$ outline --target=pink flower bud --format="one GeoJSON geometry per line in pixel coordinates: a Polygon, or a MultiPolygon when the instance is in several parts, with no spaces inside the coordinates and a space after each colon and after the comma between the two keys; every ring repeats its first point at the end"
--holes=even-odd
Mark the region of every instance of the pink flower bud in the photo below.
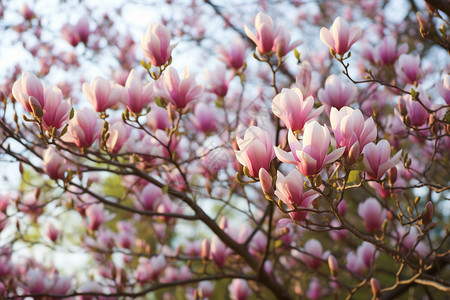
{"type": "Polygon", "coordinates": [[[274,31],[274,25],[271,17],[261,12],[256,15],[255,22],[256,36],[245,24],[245,32],[250,39],[256,44],[257,48],[260,53],[267,53],[271,51],[273,46],[276,34],[274,31]]]}
{"type": "Polygon", "coordinates": [[[85,44],[87,44],[89,35],[90,34],[89,23],[89,19],[85,16],[81,18],[80,18],[76,25],[75,26],[76,31],[78,34],[81,41],[82,42],[85,44]]]}
{"type": "Polygon", "coordinates": [[[97,230],[100,226],[102,224],[106,221],[108,221],[110,218],[109,214],[105,211],[104,206],[103,204],[90,204],[86,209],[85,213],[87,218],[88,218],[88,228],[91,230],[97,230]]]}
{"type": "Polygon", "coordinates": [[[46,130],[50,131],[54,128],[59,129],[65,126],[69,119],[71,109],[71,105],[70,101],[63,101],[63,96],[61,90],[55,86],[51,87],[46,87],[44,91],[45,99],[44,113],[42,118],[43,126],[46,130]]]}
{"type": "Polygon", "coordinates": [[[274,40],[272,50],[274,52],[281,58],[285,56],[287,54],[292,50],[301,44],[302,44],[302,40],[296,40],[291,43],[291,35],[290,31],[286,29],[282,24],[277,30],[275,39],[274,40]]]}
{"type": "Polygon", "coordinates": [[[369,143],[374,141],[377,136],[377,132],[374,121],[371,117],[369,119],[365,120],[360,110],[351,108],[346,106],[338,110],[332,106],[330,116],[330,122],[336,141],[338,147],[345,147],[344,156],[349,155],[350,151],[355,144],[358,143],[358,147],[353,149],[352,156],[357,159],[360,154],[362,149],[369,143]]]}
{"type": "Polygon", "coordinates": [[[172,51],[176,46],[178,44],[170,44],[170,34],[168,29],[163,25],[159,23],[155,23],[151,22],[141,40],[141,47],[143,51],[145,56],[150,60],[151,64],[158,67],[166,64],[171,56],[172,51]]]}
{"type": "MultiPolygon", "coordinates": [[[[311,190],[303,193],[303,177],[297,169],[294,169],[285,177],[281,172],[277,171],[277,177],[275,195],[282,201],[292,210],[299,208],[310,208],[313,200],[319,196],[315,191],[311,190]]],[[[302,221],[307,217],[308,212],[299,210],[294,212],[289,213],[292,219],[298,221],[302,221]]]]}
{"type": "Polygon", "coordinates": [[[298,87],[303,95],[307,96],[309,92],[311,84],[312,73],[312,69],[310,63],[306,61],[305,61],[299,66],[299,70],[295,77],[296,79],[296,87],[298,87]]]}
{"type": "Polygon", "coordinates": [[[53,223],[48,222],[45,226],[45,234],[50,240],[54,242],[57,240],[60,235],[61,231],[56,228],[53,224],[53,223]]]}
{"type": "Polygon", "coordinates": [[[127,108],[132,112],[137,114],[141,112],[143,108],[149,104],[154,98],[154,85],[152,81],[143,86],[141,79],[135,69],[132,69],[127,79],[125,87],[126,93],[126,98],[127,108]]]}
{"type": "Polygon", "coordinates": [[[313,277],[309,285],[309,287],[306,293],[306,295],[309,299],[316,300],[321,299],[322,293],[319,279],[315,277],[313,277]]]}
{"type": "Polygon", "coordinates": [[[450,75],[445,73],[443,81],[439,81],[436,85],[436,88],[440,96],[443,98],[447,105],[450,105],[450,75]]]}
{"type": "Polygon", "coordinates": [[[109,126],[109,131],[110,135],[106,143],[106,146],[109,152],[114,154],[119,152],[124,144],[127,140],[129,136],[129,133],[122,121],[118,121],[109,126]]]}
{"type": "Polygon", "coordinates": [[[359,26],[350,28],[348,23],[344,19],[337,17],[329,30],[323,26],[320,32],[320,38],[322,42],[330,48],[334,50],[334,52],[340,55],[345,54],[356,41],[360,39],[362,35],[362,31],[359,26]]]}
{"type": "Polygon", "coordinates": [[[288,89],[283,88],[280,94],[275,96],[272,102],[272,110],[274,114],[284,122],[287,128],[293,131],[302,130],[304,126],[308,121],[318,117],[322,112],[324,108],[323,105],[316,110],[313,110],[314,100],[311,95],[304,100],[302,93],[298,88],[288,89]]]}
{"type": "Polygon", "coordinates": [[[150,183],[148,183],[143,189],[140,195],[140,202],[142,203],[143,209],[150,211],[151,211],[155,210],[160,203],[161,203],[163,195],[161,190],[162,189],[150,183]]]}
{"type": "Polygon", "coordinates": [[[370,143],[365,147],[363,151],[364,157],[363,161],[365,168],[367,174],[373,179],[378,180],[391,168],[395,166],[399,160],[401,155],[401,151],[396,153],[393,158],[390,158],[391,149],[388,141],[384,139],[378,142],[378,144],[370,143]]]}
{"type": "Polygon", "coordinates": [[[201,281],[198,285],[198,293],[201,299],[211,299],[212,295],[213,297],[214,287],[214,283],[210,281],[201,281]]]}
{"type": "Polygon", "coordinates": [[[218,53],[221,55],[220,59],[229,67],[235,70],[239,70],[244,64],[244,62],[247,52],[245,44],[241,38],[236,37],[231,45],[227,46],[218,46],[217,49],[218,53]]]}
{"type": "Polygon", "coordinates": [[[430,109],[431,103],[425,92],[421,86],[419,89],[419,100],[423,103],[421,104],[416,100],[412,99],[411,95],[403,95],[402,98],[404,101],[409,119],[409,125],[416,127],[422,126],[422,125],[426,124],[428,120],[430,115],[426,108],[430,109]]]}
{"type": "Polygon", "coordinates": [[[13,84],[12,88],[12,92],[14,99],[18,101],[24,108],[27,112],[32,112],[32,109],[29,103],[29,97],[31,96],[35,98],[39,103],[42,109],[45,106],[44,89],[42,84],[40,80],[33,74],[27,72],[23,72],[20,78],[13,84]]]}
{"type": "Polygon", "coordinates": [[[207,104],[203,102],[199,102],[201,103],[196,104],[194,111],[194,115],[191,119],[197,129],[201,132],[206,132],[204,133],[215,131],[217,127],[217,115],[213,108],[212,108],[207,104]]]}
{"type": "Polygon", "coordinates": [[[169,66],[165,71],[163,76],[156,82],[155,89],[155,94],[160,97],[170,102],[175,108],[180,109],[185,108],[188,103],[198,98],[202,95],[203,91],[203,85],[197,85],[194,76],[185,71],[181,80],[175,68],[169,66]]]}
{"type": "Polygon", "coordinates": [[[213,259],[217,266],[222,267],[225,265],[226,260],[228,256],[228,250],[226,246],[217,236],[213,236],[211,240],[210,251],[210,255],[212,259],[213,259]]]}
{"type": "Polygon", "coordinates": [[[154,132],[158,129],[165,130],[170,127],[170,120],[168,116],[168,111],[165,109],[158,106],[154,103],[151,103],[150,106],[151,110],[150,111],[146,116],[147,120],[147,124],[154,132]]]}
{"type": "Polygon", "coordinates": [[[263,168],[262,167],[259,171],[259,178],[261,185],[263,191],[265,195],[269,196],[273,196],[274,190],[273,192],[272,178],[268,172],[263,168]]]}
{"type": "Polygon", "coordinates": [[[374,198],[368,198],[363,202],[358,205],[358,214],[363,220],[367,231],[370,233],[381,230],[381,227],[384,221],[387,217],[387,210],[382,208],[379,202],[374,198]]]}
{"type": "Polygon", "coordinates": [[[305,176],[310,176],[318,174],[323,169],[325,165],[336,161],[345,152],[345,147],[338,148],[329,154],[327,154],[330,143],[330,134],[328,130],[325,126],[321,126],[318,122],[314,121],[305,124],[302,144],[299,142],[291,130],[289,130],[288,139],[291,152],[287,152],[275,146],[275,152],[278,159],[283,162],[288,163],[295,164],[300,172],[305,176]]]}
{"type": "Polygon", "coordinates": [[[247,300],[250,296],[252,293],[252,291],[248,285],[247,281],[243,279],[233,279],[231,283],[228,287],[229,292],[230,294],[230,298],[233,300],[247,300]]]}
{"type": "Polygon", "coordinates": [[[53,146],[49,146],[43,153],[43,169],[51,179],[55,180],[64,178],[64,174],[67,168],[67,163],[66,159],[59,154],[53,146]]]}
{"type": "Polygon", "coordinates": [[[314,269],[321,267],[322,263],[322,256],[324,255],[321,244],[318,240],[314,239],[310,239],[305,243],[304,247],[303,252],[299,254],[300,259],[306,264],[309,268],[314,269]]]}
{"type": "Polygon", "coordinates": [[[91,84],[87,83],[83,83],[82,88],[84,94],[97,112],[104,112],[108,108],[112,107],[118,102],[120,98],[115,94],[111,95],[114,84],[101,77],[96,77],[91,84]]]}
{"type": "Polygon", "coordinates": [[[209,239],[205,239],[207,238],[203,239],[201,246],[201,256],[203,260],[207,260],[210,254],[210,243],[209,239]]]}
{"type": "Polygon", "coordinates": [[[78,45],[81,40],[79,33],[73,25],[66,23],[61,29],[61,34],[64,39],[65,40],[71,45],[74,47],[78,45]]]}
{"type": "Polygon", "coordinates": [[[339,268],[336,258],[332,255],[329,255],[328,258],[328,264],[330,271],[330,272],[333,277],[336,277],[338,272],[338,268],[339,268]]]}
{"type": "Polygon", "coordinates": [[[272,138],[269,133],[256,126],[251,126],[246,131],[243,139],[237,137],[236,139],[240,150],[235,152],[237,158],[240,163],[248,169],[250,176],[257,177],[261,168],[268,170],[270,169],[270,164],[275,156],[274,147],[272,143],[272,138]]]}
{"type": "Polygon", "coordinates": [[[233,78],[226,78],[226,70],[225,66],[221,65],[218,65],[214,71],[212,71],[206,70],[206,79],[209,87],[208,91],[213,93],[217,95],[219,97],[225,97],[227,93],[228,89],[229,81],[233,78]]]}
{"type": "Polygon", "coordinates": [[[357,90],[356,86],[351,84],[346,84],[342,85],[341,81],[336,75],[332,74],[326,79],[324,88],[318,91],[318,98],[321,102],[327,106],[327,113],[333,107],[339,109],[352,103],[356,100],[357,90]]]}
{"type": "Polygon", "coordinates": [[[408,51],[408,46],[406,43],[401,45],[397,48],[397,43],[394,37],[389,36],[384,38],[374,51],[375,56],[375,60],[380,62],[381,65],[393,65],[397,58],[408,51]]]}
{"type": "Polygon", "coordinates": [[[63,140],[67,142],[76,144],[79,148],[88,147],[92,145],[100,136],[103,127],[102,123],[95,112],[93,110],[86,108],[75,111],[74,116],[69,122],[67,134],[63,136],[63,140]]]}
{"type": "Polygon", "coordinates": [[[403,80],[407,84],[411,84],[420,83],[421,81],[422,70],[420,68],[420,58],[418,55],[406,54],[402,54],[399,58],[395,67],[396,72],[399,78],[403,80]]]}
{"type": "Polygon", "coordinates": [[[377,279],[375,278],[371,278],[370,283],[372,293],[376,300],[378,297],[380,293],[380,285],[377,279]]]}

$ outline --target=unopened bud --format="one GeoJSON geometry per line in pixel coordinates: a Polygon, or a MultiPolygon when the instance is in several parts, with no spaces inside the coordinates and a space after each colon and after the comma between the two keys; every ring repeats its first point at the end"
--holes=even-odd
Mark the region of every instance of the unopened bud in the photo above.
{"type": "Polygon", "coordinates": [[[417,18],[420,26],[420,31],[421,35],[423,38],[427,38],[429,36],[430,32],[430,28],[423,14],[419,12],[417,12],[416,15],[417,18]]]}
{"type": "Polygon", "coordinates": [[[394,167],[389,170],[389,183],[391,187],[392,187],[395,182],[396,182],[398,174],[397,168],[395,167],[394,167]]]}
{"type": "Polygon", "coordinates": [[[346,164],[350,166],[357,162],[358,159],[360,154],[360,147],[359,142],[355,142],[357,143],[353,144],[349,151],[348,156],[346,159],[346,164]]]}
{"type": "Polygon", "coordinates": [[[263,191],[266,197],[269,200],[273,199],[274,195],[274,193],[272,183],[272,178],[268,172],[263,168],[262,167],[259,171],[259,178],[261,185],[263,191]]]}
{"type": "Polygon", "coordinates": [[[38,119],[41,119],[43,115],[43,111],[42,107],[40,103],[35,97],[31,96],[30,95],[28,101],[32,110],[32,114],[38,119]]]}
{"type": "Polygon", "coordinates": [[[175,109],[174,108],[171,104],[168,104],[166,107],[168,114],[169,120],[170,120],[173,125],[174,123],[176,118],[176,114],[177,114],[175,109]]]}
{"type": "Polygon", "coordinates": [[[334,277],[336,277],[338,272],[338,264],[336,259],[333,255],[329,255],[328,258],[328,263],[331,275],[334,277]]]}
{"type": "Polygon", "coordinates": [[[371,288],[372,292],[372,293],[375,297],[377,299],[379,298],[380,290],[380,286],[378,280],[374,278],[371,278],[370,283],[371,288]]]}
{"type": "Polygon", "coordinates": [[[400,95],[398,102],[398,108],[401,116],[405,117],[408,113],[405,100],[400,95]]]}
{"type": "Polygon", "coordinates": [[[228,227],[228,222],[226,217],[224,216],[222,216],[219,223],[219,227],[223,230],[228,227]]]}
{"type": "Polygon", "coordinates": [[[433,215],[434,207],[432,202],[430,201],[426,204],[425,208],[422,213],[422,219],[424,224],[426,225],[430,223],[431,223],[433,215]]]}
{"type": "Polygon", "coordinates": [[[202,242],[201,247],[201,256],[204,261],[206,261],[208,259],[210,251],[210,242],[209,240],[205,238],[202,242]]]}

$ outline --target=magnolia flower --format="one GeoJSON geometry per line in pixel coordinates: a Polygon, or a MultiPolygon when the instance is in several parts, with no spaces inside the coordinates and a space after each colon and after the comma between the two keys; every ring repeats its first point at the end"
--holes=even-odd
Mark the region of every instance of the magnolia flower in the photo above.
{"type": "Polygon", "coordinates": [[[64,141],[76,144],[79,148],[88,147],[92,145],[100,136],[103,127],[102,123],[98,118],[96,113],[90,109],[85,108],[75,111],[74,116],[69,122],[67,134],[63,136],[64,141]]]}
{"type": "Polygon", "coordinates": [[[276,35],[272,49],[279,57],[282,57],[301,44],[302,44],[302,40],[296,40],[291,43],[291,34],[289,30],[285,29],[283,25],[281,25],[277,30],[276,35]]]}
{"type": "Polygon", "coordinates": [[[360,110],[351,108],[346,106],[338,110],[333,107],[331,108],[330,119],[331,126],[338,146],[345,147],[344,155],[349,155],[352,163],[356,162],[365,146],[370,142],[372,142],[376,139],[377,133],[376,127],[372,117],[366,120],[364,118],[360,110]]]}
{"type": "Polygon", "coordinates": [[[107,148],[109,152],[114,154],[119,152],[127,140],[129,136],[129,132],[126,127],[122,121],[115,121],[109,128],[109,132],[110,136],[106,142],[106,148],[107,148]]]}
{"type": "Polygon", "coordinates": [[[374,198],[368,198],[363,202],[358,205],[358,209],[357,211],[359,216],[363,219],[366,229],[370,234],[376,231],[381,229],[382,224],[387,217],[387,210],[382,208],[379,202],[374,198]]]}
{"type": "Polygon", "coordinates": [[[45,104],[44,91],[43,85],[40,80],[33,74],[27,72],[23,72],[20,78],[13,84],[12,89],[12,94],[15,100],[17,100],[23,106],[25,110],[29,112],[33,112],[33,108],[31,106],[29,102],[29,97],[34,97],[38,102],[42,110],[45,104]]]}
{"type": "Polygon", "coordinates": [[[330,109],[332,107],[339,109],[352,103],[355,101],[357,94],[357,89],[355,85],[349,84],[342,84],[338,76],[332,74],[326,79],[324,88],[318,91],[318,100],[327,106],[327,113],[330,109]]]}
{"type": "MultiPolygon", "coordinates": [[[[301,174],[297,169],[293,169],[286,177],[279,171],[277,173],[277,177],[275,195],[282,201],[291,209],[302,208],[309,208],[313,200],[319,196],[315,191],[311,190],[303,193],[303,179],[301,174]]],[[[306,211],[297,211],[289,213],[292,219],[297,221],[301,221],[305,219],[308,212],[306,211]]]]}
{"type": "Polygon", "coordinates": [[[157,66],[162,66],[167,63],[171,55],[172,51],[178,44],[170,44],[170,34],[168,29],[163,25],[159,23],[152,23],[147,27],[147,32],[143,35],[141,42],[141,47],[143,51],[145,56],[149,59],[152,65],[157,66]]]}
{"type": "Polygon", "coordinates": [[[180,78],[176,69],[170,66],[165,70],[164,74],[156,83],[155,88],[155,92],[157,96],[163,98],[168,101],[176,108],[180,109],[185,108],[188,103],[198,98],[202,95],[203,91],[203,85],[197,85],[196,81],[194,76],[185,71],[181,79],[180,78]]]}
{"type": "Polygon", "coordinates": [[[426,108],[430,109],[431,105],[430,99],[428,97],[422,87],[419,87],[419,98],[420,102],[412,99],[411,95],[407,94],[402,96],[399,100],[401,104],[404,104],[407,112],[407,117],[408,115],[410,123],[409,125],[417,127],[421,126],[427,123],[430,115],[426,108]]]}
{"type": "Polygon", "coordinates": [[[306,124],[304,128],[304,133],[302,143],[299,142],[290,129],[288,135],[288,140],[291,151],[289,153],[275,146],[275,154],[280,161],[287,163],[295,164],[301,173],[305,176],[311,176],[319,173],[326,164],[333,162],[343,155],[345,147],[338,148],[329,154],[327,153],[330,143],[330,134],[328,130],[325,126],[321,126],[318,122],[313,121],[306,124]]]}
{"type": "Polygon", "coordinates": [[[312,68],[309,62],[305,61],[299,66],[299,70],[295,77],[296,78],[296,82],[295,86],[299,88],[303,95],[307,96],[309,92],[311,84],[312,72],[312,68]]]}
{"type": "Polygon", "coordinates": [[[141,79],[135,69],[132,69],[126,81],[125,87],[126,95],[126,107],[132,112],[137,114],[141,112],[143,108],[151,102],[154,98],[154,83],[150,82],[144,85],[142,83],[141,79]]]}
{"type": "Polygon", "coordinates": [[[274,148],[272,142],[272,138],[269,133],[255,126],[251,126],[246,131],[243,139],[237,137],[236,139],[240,150],[235,152],[237,158],[240,163],[248,169],[250,176],[254,177],[258,177],[260,168],[267,170],[270,170],[270,164],[275,156],[274,148]]]}
{"type": "Polygon", "coordinates": [[[43,168],[44,170],[50,178],[55,180],[64,178],[64,174],[67,167],[67,163],[66,159],[59,154],[53,146],[49,146],[43,153],[43,168]]]}
{"type": "Polygon", "coordinates": [[[266,53],[271,51],[274,44],[274,40],[277,34],[274,31],[274,25],[272,20],[270,16],[269,16],[261,12],[256,15],[255,22],[256,35],[245,25],[244,29],[248,37],[256,44],[257,48],[260,53],[266,53]]]}
{"type": "Polygon", "coordinates": [[[242,279],[233,279],[231,283],[228,287],[229,292],[230,294],[230,298],[233,300],[245,300],[249,298],[252,293],[252,291],[249,286],[246,280],[242,279]]]}
{"type": "Polygon", "coordinates": [[[420,58],[418,55],[406,54],[402,54],[399,58],[395,67],[396,72],[399,78],[403,80],[405,83],[410,84],[420,83],[421,73],[422,71],[420,67],[420,58]]]}
{"type": "Polygon", "coordinates": [[[235,70],[239,70],[244,64],[245,59],[247,52],[245,44],[241,38],[236,37],[231,45],[225,46],[217,46],[217,52],[221,55],[219,59],[225,63],[229,67],[235,70]]]}
{"type": "Polygon", "coordinates": [[[114,84],[101,77],[96,76],[90,85],[88,82],[83,83],[82,88],[84,94],[93,107],[96,112],[104,112],[108,108],[113,106],[119,102],[121,94],[118,90],[113,93],[114,84]]]}
{"type": "Polygon", "coordinates": [[[379,45],[375,48],[374,53],[375,57],[373,58],[377,61],[382,65],[393,65],[397,58],[408,51],[408,45],[405,43],[401,45],[397,48],[397,42],[393,36],[389,36],[384,38],[379,45]]]}
{"type": "Polygon", "coordinates": [[[340,55],[345,54],[356,41],[360,39],[362,35],[362,31],[359,26],[350,28],[348,23],[344,19],[337,17],[329,30],[323,27],[320,31],[320,38],[322,42],[330,48],[334,50],[334,52],[340,55]]]}
{"type": "Polygon", "coordinates": [[[63,101],[63,96],[61,90],[55,86],[51,88],[46,86],[44,93],[45,100],[44,111],[42,119],[42,125],[46,130],[50,131],[54,128],[58,129],[62,128],[66,124],[69,119],[70,114],[71,106],[69,101],[63,101]]]}
{"type": "Polygon", "coordinates": [[[299,257],[309,268],[314,269],[320,268],[323,262],[322,259],[327,259],[329,254],[328,250],[327,252],[323,253],[323,249],[321,244],[318,240],[314,239],[309,239],[305,244],[303,250],[304,251],[297,255],[299,256],[299,257]]]}
{"type": "Polygon", "coordinates": [[[367,174],[373,179],[378,180],[390,169],[396,165],[399,160],[401,155],[401,151],[396,153],[393,158],[390,158],[391,149],[388,140],[383,139],[376,144],[372,142],[367,145],[366,146],[363,151],[364,157],[363,161],[365,168],[367,174]]]}
{"type": "Polygon", "coordinates": [[[302,93],[299,88],[288,89],[284,88],[279,94],[275,96],[272,102],[272,110],[274,114],[284,122],[287,128],[293,131],[302,130],[305,124],[310,120],[315,118],[322,113],[324,107],[322,106],[315,110],[313,110],[314,100],[311,95],[304,100],[302,93]]]}
{"type": "Polygon", "coordinates": [[[450,75],[445,73],[443,81],[440,81],[436,84],[436,88],[440,96],[443,98],[447,105],[450,105],[450,75]]]}

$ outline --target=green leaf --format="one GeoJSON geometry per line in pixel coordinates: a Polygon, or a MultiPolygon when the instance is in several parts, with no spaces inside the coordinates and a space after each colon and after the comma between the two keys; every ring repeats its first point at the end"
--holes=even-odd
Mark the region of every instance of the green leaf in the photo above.
{"type": "Polygon", "coordinates": [[[165,194],[167,194],[169,187],[169,185],[165,185],[162,189],[162,193],[165,194]]]}
{"type": "Polygon", "coordinates": [[[361,180],[360,175],[360,171],[358,170],[351,170],[348,177],[347,185],[352,186],[352,185],[356,185],[360,184],[361,180]]]}

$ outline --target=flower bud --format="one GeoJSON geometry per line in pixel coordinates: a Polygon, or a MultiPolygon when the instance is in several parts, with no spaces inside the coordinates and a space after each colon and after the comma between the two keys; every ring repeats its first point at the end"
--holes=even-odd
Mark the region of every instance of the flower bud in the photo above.
{"type": "Polygon", "coordinates": [[[41,119],[43,115],[43,111],[42,107],[40,103],[35,97],[31,96],[30,95],[28,101],[31,108],[33,114],[36,118],[41,119]]]}
{"type": "Polygon", "coordinates": [[[334,277],[336,277],[338,272],[338,264],[336,259],[333,255],[329,255],[328,258],[328,263],[331,275],[334,277]]]}
{"type": "Polygon", "coordinates": [[[392,187],[395,182],[396,182],[397,178],[397,173],[398,175],[397,169],[398,168],[394,167],[390,169],[388,175],[389,173],[389,183],[391,187],[392,187]]]}
{"type": "Polygon", "coordinates": [[[273,199],[274,193],[273,187],[272,184],[272,178],[269,174],[265,169],[261,168],[259,171],[259,178],[261,185],[262,189],[264,193],[268,199],[273,199]]]}
{"type": "Polygon", "coordinates": [[[403,97],[399,97],[398,104],[398,108],[401,116],[403,116],[403,117],[407,116],[408,112],[407,110],[406,103],[403,97]]]}
{"type": "Polygon", "coordinates": [[[378,280],[374,278],[371,278],[370,283],[372,292],[376,299],[379,299],[380,290],[380,286],[378,280]]]}
{"type": "Polygon", "coordinates": [[[205,238],[202,242],[201,247],[201,254],[202,260],[206,261],[208,259],[210,252],[210,242],[209,240],[205,238]]]}
{"type": "Polygon", "coordinates": [[[430,201],[426,204],[425,208],[422,213],[422,219],[424,224],[426,225],[430,223],[431,223],[433,215],[434,207],[432,202],[430,201]]]}

